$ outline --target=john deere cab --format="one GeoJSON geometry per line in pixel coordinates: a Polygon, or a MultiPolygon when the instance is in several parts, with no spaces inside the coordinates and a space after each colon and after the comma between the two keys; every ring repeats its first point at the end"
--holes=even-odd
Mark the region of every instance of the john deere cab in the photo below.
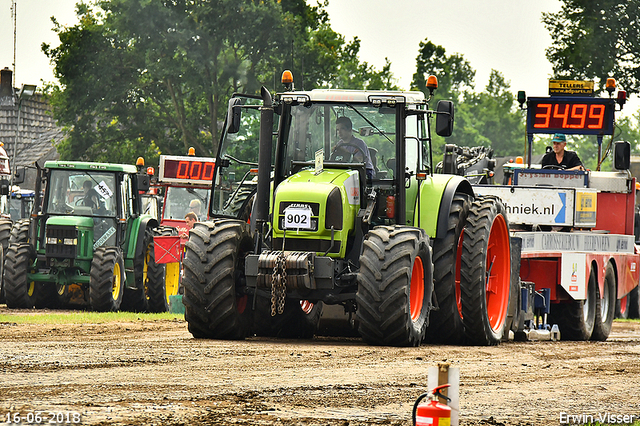
{"type": "Polygon", "coordinates": [[[140,191],[148,190],[149,180],[142,167],[130,165],[52,161],[48,161],[38,172],[35,191],[34,209],[29,226],[29,232],[16,234],[10,244],[6,254],[5,271],[5,288],[7,305],[12,308],[56,307],[62,304],[86,305],[97,311],[112,311],[120,309],[122,303],[134,310],[166,311],[168,307],[168,295],[177,293],[177,277],[165,278],[165,266],[155,264],[153,234],[159,223],[151,215],[141,214],[140,191]],[[44,196],[39,199],[42,187],[44,196]]]}
{"type": "MultiPolygon", "coordinates": [[[[447,137],[453,132],[454,107],[450,101],[440,101],[432,111],[423,92],[330,90],[288,91],[276,94],[274,99],[264,87],[260,97],[235,95],[230,101],[226,127],[215,168],[208,222],[196,224],[186,245],[184,299],[189,330],[196,337],[228,339],[257,334],[292,337],[312,337],[327,307],[339,307],[346,316],[345,327],[353,328],[371,345],[416,346],[425,340],[455,343],[496,344],[502,338],[506,323],[510,289],[510,252],[508,226],[502,204],[496,197],[476,198],[469,182],[462,176],[435,174],[431,153],[431,121],[435,117],[436,134],[447,137]],[[245,191],[251,170],[257,166],[257,187],[254,194],[245,191]],[[248,208],[251,213],[249,222],[243,218],[248,208]]],[[[438,84],[434,77],[429,79],[432,92],[438,84]]],[[[289,88],[294,85],[286,72],[289,88]]]]}

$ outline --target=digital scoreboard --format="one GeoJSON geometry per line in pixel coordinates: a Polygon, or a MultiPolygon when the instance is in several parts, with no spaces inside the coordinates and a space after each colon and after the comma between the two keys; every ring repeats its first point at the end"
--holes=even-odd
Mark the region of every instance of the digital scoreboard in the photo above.
{"type": "Polygon", "coordinates": [[[169,156],[161,155],[159,165],[159,182],[168,182],[188,184],[210,185],[214,175],[215,163],[215,159],[211,158],[188,156],[169,156]]]}
{"type": "Polygon", "coordinates": [[[555,133],[597,135],[612,135],[614,128],[615,99],[583,97],[550,97],[546,98],[528,98],[527,103],[527,133],[555,133]]]}

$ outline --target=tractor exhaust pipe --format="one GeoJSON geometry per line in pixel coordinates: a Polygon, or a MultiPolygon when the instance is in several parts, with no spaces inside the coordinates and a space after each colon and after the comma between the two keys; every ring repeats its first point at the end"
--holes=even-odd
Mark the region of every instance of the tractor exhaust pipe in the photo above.
{"type": "MultiPolygon", "coordinates": [[[[261,113],[259,143],[258,172],[257,179],[258,177],[256,196],[256,200],[254,208],[254,220],[257,232],[262,236],[264,224],[268,220],[269,206],[270,183],[271,167],[271,157],[273,140],[273,126],[274,112],[271,94],[264,86],[261,89],[261,96],[263,101],[263,105],[260,109],[261,113]]],[[[256,244],[261,244],[258,239],[256,244]]],[[[256,246],[256,251],[260,248],[256,246]]]]}

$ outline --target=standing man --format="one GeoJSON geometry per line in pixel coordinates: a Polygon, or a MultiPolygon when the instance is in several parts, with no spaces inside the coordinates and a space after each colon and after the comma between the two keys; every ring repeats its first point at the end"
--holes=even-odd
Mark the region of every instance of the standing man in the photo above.
{"type": "Polygon", "coordinates": [[[337,117],[336,124],[336,130],[340,139],[334,148],[331,157],[336,159],[337,161],[341,161],[340,153],[346,154],[353,157],[354,160],[365,164],[366,173],[368,179],[375,177],[375,171],[367,145],[363,140],[353,136],[352,121],[346,116],[337,117]]]}
{"type": "Polygon", "coordinates": [[[554,166],[561,169],[568,170],[585,170],[581,161],[576,152],[565,150],[566,144],[566,135],[557,132],[552,139],[553,145],[553,150],[547,153],[543,158],[541,163],[543,168],[546,166],[554,166]]]}
{"type": "Polygon", "coordinates": [[[185,215],[185,219],[187,226],[188,229],[192,229],[197,221],[198,221],[198,219],[197,215],[193,212],[189,212],[185,215]]]}

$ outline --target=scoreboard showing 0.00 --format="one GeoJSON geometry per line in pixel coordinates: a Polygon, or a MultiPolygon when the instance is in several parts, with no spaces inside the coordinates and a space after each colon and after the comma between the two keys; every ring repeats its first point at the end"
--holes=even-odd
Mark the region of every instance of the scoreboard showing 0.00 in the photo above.
{"type": "Polygon", "coordinates": [[[192,184],[203,184],[210,185],[214,175],[215,159],[211,158],[207,158],[190,156],[167,156],[161,155],[159,167],[159,181],[192,184]]]}
{"type": "Polygon", "coordinates": [[[527,102],[527,133],[556,133],[609,135],[613,134],[613,126],[615,103],[615,99],[578,97],[564,98],[551,97],[547,98],[529,98],[527,102]]]}

